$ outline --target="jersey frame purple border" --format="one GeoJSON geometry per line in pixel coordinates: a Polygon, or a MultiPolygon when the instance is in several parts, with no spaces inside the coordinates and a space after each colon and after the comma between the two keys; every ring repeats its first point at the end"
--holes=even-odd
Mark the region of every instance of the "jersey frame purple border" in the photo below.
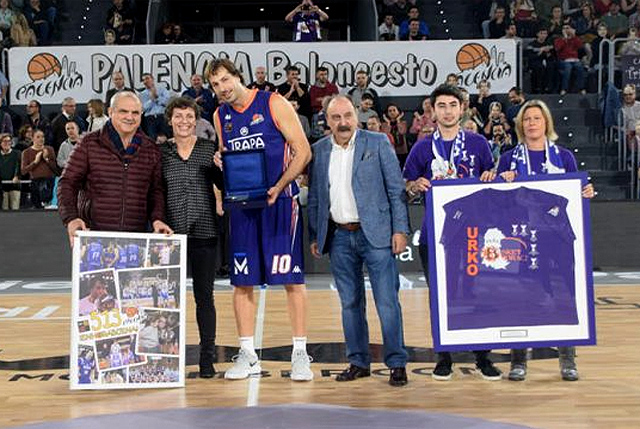
{"type": "MultiPolygon", "coordinates": [[[[430,308],[433,345],[436,352],[450,351],[448,352],[490,349],[515,349],[532,347],[583,346],[596,344],[596,338],[591,238],[590,205],[589,200],[580,196],[562,194],[555,190],[559,187],[557,181],[571,181],[580,180],[582,187],[587,183],[588,176],[586,172],[576,172],[559,175],[541,175],[518,178],[511,184],[513,189],[527,183],[546,181],[551,182],[548,186],[537,183],[535,187],[546,186],[543,191],[569,199],[581,198],[580,204],[582,219],[575,221],[582,224],[582,238],[584,245],[585,284],[578,285],[578,278],[574,280],[575,288],[584,287],[586,296],[586,312],[587,320],[581,324],[586,325],[588,332],[586,338],[537,340],[484,341],[450,344],[442,344],[441,337],[441,323],[439,311],[439,300],[438,287],[446,284],[446,274],[443,282],[439,277],[437,268],[436,249],[442,249],[436,245],[435,214],[434,205],[442,201],[434,201],[434,193],[430,191],[426,193],[425,212],[427,228],[429,267],[430,308]]],[[[466,178],[464,179],[432,181],[433,187],[457,187],[461,189],[474,185],[483,184],[477,178],[466,178]]],[[[504,189],[506,182],[500,178],[493,182],[486,183],[483,189],[499,187],[504,189]]],[[[463,196],[471,195],[474,191],[470,191],[463,196]]],[[[504,327],[497,326],[492,329],[499,329],[504,327]]],[[[503,329],[514,329],[514,327],[508,327],[503,329]]]]}

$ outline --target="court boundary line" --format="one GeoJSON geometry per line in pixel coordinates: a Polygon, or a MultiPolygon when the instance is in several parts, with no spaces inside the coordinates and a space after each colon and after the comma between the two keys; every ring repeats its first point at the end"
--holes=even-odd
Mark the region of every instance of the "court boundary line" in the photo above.
{"type": "MultiPolygon", "coordinates": [[[[254,344],[256,348],[260,350],[259,360],[262,361],[262,345],[264,325],[266,302],[266,293],[267,289],[266,285],[261,285],[260,290],[258,308],[256,315],[255,329],[254,334],[254,344]]],[[[247,399],[247,407],[254,407],[258,405],[259,397],[261,373],[250,377],[248,386],[247,399]]]]}

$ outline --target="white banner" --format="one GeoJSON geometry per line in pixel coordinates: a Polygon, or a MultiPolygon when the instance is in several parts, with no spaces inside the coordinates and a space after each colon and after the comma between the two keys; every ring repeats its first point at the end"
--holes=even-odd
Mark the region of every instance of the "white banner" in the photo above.
{"type": "Polygon", "coordinates": [[[382,96],[424,96],[445,80],[449,73],[458,74],[460,86],[474,93],[477,82],[482,79],[490,80],[494,93],[506,93],[517,82],[517,44],[511,40],[451,40],[418,42],[339,42],[304,44],[285,43],[261,44],[155,45],[123,46],[85,46],[14,48],[9,50],[10,101],[12,105],[25,105],[30,99],[36,99],[43,104],[57,104],[70,95],[82,104],[92,98],[102,98],[111,85],[111,74],[115,71],[122,71],[127,86],[143,90],[141,77],[143,73],[151,73],[156,81],[177,94],[190,86],[190,76],[195,73],[202,74],[208,61],[219,56],[232,59],[240,69],[247,83],[252,81],[256,66],[266,66],[268,80],[277,85],[283,83],[286,77],[285,68],[293,64],[301,68],[301,81],[313,84],[317,68],[323,66],[329,68],[329,79],[343,89],[355,86],[355,71],[365,70],[369,73],[371,86],[382,96]]]}
{"type": "Polygon", "coordinates": [[[70,364],[70,389],[107,389],[183,387],[185,380],[185,347],[186,235],[168,236],[157,234],[91,232],[81,232],[74,242],[73,256],[72,310],[70,364]]]}

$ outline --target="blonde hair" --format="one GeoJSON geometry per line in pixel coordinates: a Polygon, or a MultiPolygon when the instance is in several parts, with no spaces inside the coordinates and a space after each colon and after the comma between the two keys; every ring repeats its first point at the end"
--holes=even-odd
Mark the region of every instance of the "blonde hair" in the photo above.
{"type": "Polygon", "coordinates": [[[555,130],[553,117],[547,105],[542,100],[534,99],[525,103],[520,110],[515,120],[515,125],[517,137],[519,142],[524,142],[524,131],[523,118],[526,111],[531,108],[538,108],[540,109],[545,120],[545,133],[548,140],[555,141],[559,138],[555,130]]]}

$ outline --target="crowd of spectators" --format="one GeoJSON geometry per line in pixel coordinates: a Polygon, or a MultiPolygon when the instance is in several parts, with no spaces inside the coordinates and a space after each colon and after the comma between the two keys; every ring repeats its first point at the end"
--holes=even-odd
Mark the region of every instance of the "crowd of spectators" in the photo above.
{"type": "Polygon", "coordinates": [[[54,34],[58,31],[58,6],[56,0],[0,0],[0,45],[3,49],[12,47],[45,46],[50,45],[54,34]]]}
{"type": "MultiPolygon", "coordinates": [[[[623,37],[631,39],[619,49],[625,53],[640,53],[636,26],[640,24],[640,0],[616,1],[525,0],[507,1],[475,1],[480,10],[485,7],[489,19],[482,24],[487,37],[528,38],[524,52],[531,72],[532,93],[567,92],[572,82],[575,90],[584,91],[589,68],[595,69],[599,62],[600,45],[604,40],[623,37]]],[[[102,99],[89,100],[82,114],[76,113],[76,101],[70,97],[64,99],[59,112],[52,119],[41,114],[42,107],[37,99],[28,101],[23,117],[17,119],[0,109],[0,130],[3,209],[31,206],[35,208],[55,207],[55,178],[60,174],[73,147],[86,133],[101,129],[108,120],[107,111],[112,96],[120,91],[137,91],[126,86],[122,72],[113,72],[111,86],[102,99]],[[30,188],[19,185],[21,181],[30,181],[30,188]]],[[[328,98],[333,94],[342,93],[349,95],[356,106],[360,128],[386,133],[402,165],[413,144],[435,132],[435,119],[428,95],[415,109],[404,109],[396,103],[382,103],[377,92],[369,86],[369,75],[363,71],[357,71],[353,87],[340,88],[330,81],[328,69],[320,66],[307,84],[301,82],[299,69],[292,65],[287,70],[286,81],[278,86],[268,81],[265,67],[255,67],[255,79],[248,87],[281,93],[295,107],[309,141],[315,142],[329,133],[325,111],[328,98]]],[[[463,113],[461,121],[463,128],[484,135],[490,143],[495,159],[515,144],[514,119],[525,98],[521,88],[513,87],[504,106],[491,91],[490,81],[482,80],[477,85],[477,95],[472,97],[463,89],[463,113]]],[[[413,40],[417,33],[423,39],[429,35],[429,28],[421,18],[417,0],[385,0],[380,3],[382,22],[379,27],[380,40],[413,40]]],[[[159,144],[172,136],[164,115],[169,100],[176,95],[155,82],[152,74],[143,74],[142,79],[143,88],[138,94],[143,104],[143,130],[159,144]]],[[[190,87],[181,94],[195,99],[202,113],[197,125],[198,135],[211,140],[216,138],[212,123],[218,102],[201,75],[193,74],[190,87]]],[[[55,2],[27,0],[23,9],[17,9],[13,1],[0,0],[0,34],[13,38],[14,28],[23,19],[30,23],[28,15],[18,12],[28,8],[55,20],[55,2]]],[[[113,0],[113,7],[109,10],[106,33],[114,44],[132,42],[133,27],[131,7],[126,0],[113,0]]],[[[624,90],[623,109],[626,130],[631,140],[640,122],[640,104],[636,100],[634,86],[624,90]]],[[[287,15],[287,21],[298,23],[298,18],[312,15],[320,22],[329,17],[310,1],[305,0],[287,15]]],[[[187,41],[179,24],[166,23],[157,36],[157,43],[183,43],[187,41]]],[[[0,84],[3,100],[9,83],[0,72],[0,84]]],[[[452,74],[446,77],[447,84],[458,85],[458,76],[452,74]]],[[[36,29],[33,36],[36,40],[41,31],[36,29]]]]}
{"type": "MultiPolygon", "coordinates": [[[[81,115],[76,102],[71,96],[64,99],[56,116],[48,119],[41,111],[42,107],[36,98],[25,105],[24,115],[15,126],[18,132],[14,134],[14,122],[10,116],[0,109],[0,141],[8,140],[10,144],[2,144],[2,158],[3,202],[6,208],[25,207],[44,208],[55,207],[54,191],[56,179],[61,173],[74,146],[86,133],[100,130],[108,122],[107,107],[112,97],[119,91],[135,91],[141,99],[143,110],[143,131],[159,144],[171,137],[171,129],[167,126],[165,111],[169,100],[177,95],[156,82],[151,74],[145,73],[142,77],[143,89],[139,92],[126,86],[122,73],[116,70],[111,77],[111,87],[104,95],[104,101],[96,98],[88,101],[81,115]],[[30,188],[20,185],[20,180],[30,180],[30,188]],[[16,197],[20,202],[16,207],[16,197]]],[[[359,127],[385,133],[394,149],[401,165],[415,142],[433,133],[435,128],[433,110],[428,97],[415,109],[405,110],[395,103],[387,103],[383,106],[377,92],[369,86],[369,75],[361,70],[356,73],[353,87],[340,88],[330,81],[328,68],[319,67],[312,82],[306,84],[301,82],[299,69],[291,65],[287,70],[287,80],[277,87],[268,81],[264,67],[255,67],[255,80],[248,87],[277,92],[290,101],[297,112],[309,141],[315,142],[329,133],[325,111],[328,99],[334,94],[343,93],[349,95],[357,106],[359,127]]],[[[473,121],[476,131],[483,133],[490,139],[496,134],[496,126],[508,135],[513,125],[510,121],[516,114],[499,103],[495,95],[491,94],[489,82],[483,81],[478,85],[479,95],[471,102],[466,98],[463,122],[473,121]]],[[[190,79],[191,86],[181,93],[195,100],[202,112],[196,131],[199,136],[214,140],[213,115],[219,103],[201,75],[195,74],[190,79]]],[[[450,83],[456,84],[456,76],[448,76],[450,83]]],[[[499,138],[494,138],[496,144],[503,146],[499,138]]]]}
{"type": "Polygon", "coordinates": [[[160,30],[156,36],[155,43],[158,44],[181,44],[190,43],[190,38],[183,32],[182,25],[178,23],[167,22],[162,25],[160,30]]]}
{"type": "Polygon", "coordinates": [[[640,41],[636,40],[640,22],[640,0],[479,0],[475,2],[476,14],[481,21],[482,33],[485,38],[524,39],[524,51],[528,69],[531,70],[532,93],[557,93],[564,94],[572,90],[585,93],[588,87],[594,87],[600,66],[608,67],[609,57],[609,43],[602,45],[604,40],[631,39],[616,46],[617,55],[634,55],[640,53],[640,41]]]}
{"type": "Polygon", "coordinates": [[[417,1],[403,0],[385,0],[378,3],[380,21],[378,29],[378,39],[384,41],[395,41],[399,40],[410,41],[416,41],[427,40],[430,35],[430,30],[428,25],[420,15],[420,9],[417,1]]]}

